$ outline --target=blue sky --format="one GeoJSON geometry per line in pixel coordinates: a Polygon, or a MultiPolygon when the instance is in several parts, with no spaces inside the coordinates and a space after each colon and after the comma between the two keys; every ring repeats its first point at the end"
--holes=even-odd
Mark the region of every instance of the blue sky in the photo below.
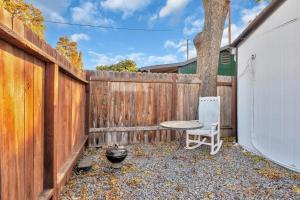
{"type": "MultiPolygon", "coordinates": [[[[63,25],[46,23],[46,39],[54,48],[59,37],[67,34],[73,40],[78,42],[79,48],[83,53],[83,60],[86,69],[95,69],[95,66],[100,65],[112,64],[124,59],[131,59],[135,60],[139,67],[176,62],[182,61],[186,59],[186,40],[190,39],[190,57],[194,57],[196,53],[192,41],[196,33],[202,30],[204,20],[203,15],[203,8],[200,0],[92,0],[88,1],[80,0],[26,0],[42,10],[46,20],[52,21],[85,24],[106,26],[136,28],[153,29],[169,29],[172,31],[164,32],[157,32],[114,30],[86,27],[63,25]]],[[[232,26],[233,38],[235,38],[260,11],[266,6],[266,1],[258,4],[253,0],[231,0],[232,8],[232,26]]],[[[222,41],[222,45],[227,45],[227,25],[226,25],[222,41]]]]}

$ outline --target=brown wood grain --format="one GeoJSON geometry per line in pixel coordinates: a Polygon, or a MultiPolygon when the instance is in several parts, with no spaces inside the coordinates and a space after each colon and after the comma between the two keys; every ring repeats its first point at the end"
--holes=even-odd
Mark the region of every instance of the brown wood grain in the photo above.
{"type": "MultiPolygon", "coordinates": [[[[91,112],[90,127],[93,128],[119,127],[146,126],[157,126],[160,122],[175,119],[195,119],[198,102],[190,99],[198,99],[200,83],[199,77],[194,75],[170,74],[134,73],[98,71],[96,72],[89,72],[91,81],[89,86],[90,90],[90,108],[91,112]],[[102,103],[107,101],[107,105],[102,103]]],[[[150,130],[146,131],[142,130],[132,131],[134,130],[115,131],[112,128],[110,132],[104,132],[100,134],[90,135],[89,140],[90,144],[99,145],[99,143],[109,145],[116,143],[126,144],[133,143],[147,143],[163,141],[170,141],[175,138],[174,133],[168,130],[150,130]]]]}
{"type": "Polygon", "coordinates": [[[57,138],[59,124],[58,121],[58,92],[59,84],[59,67],[55,64],[47,64],[45,71],[45,127],[44,144],[45,142],[44,151],[44,158],[45,156],[44,163],[44,189],[54,189],[53,193],[54,199],[56,199],[57,193],[56,187],[57,183],[57,164],[56,166],[57,158],[57,141],[56,136],[57,138]]]}
{"type": "Polygon", "coordinates": [[[6,114],[3,117],[3,127],[2,138],[3,142],[1,158],[1,179],[2,187],[1,199],[18,198],[17,196],[18,190],[16,177],[14,172],[17,172],[16,165],[16,150],[13,145],[14,141],[15,132],[14,127],[14,107],[13,107],[15,103],[14,98],[14,86],[15,88],[14,79],[14,67],[8,67],[10,66],[14,66],[13,59],[13,48],[2,40],[0,46],[2,51],[1,64],[3,78],[3,82],[1,85],[3,88],[3,94],[5,94],[3,97],[1,110],[6,114]],[[9,165],[14,165],[10,167],[9,165]]]}
{"type": "Polygon", "coordinates": [[[33,109],[34,119],[33,117],[34,125],[34,167],[34,199],[37,199],[40,194],[43,190],[44,160],[44,91],[45,63],[35,58],[34,61],[34,105],[33,109]]]}
{"type": "Polygon", "coordinates": [[[19,199],[25,197],[25,173],[24,175],[25,167],[25,146],[24,142],[25,138],[25,109],[24,78],[25,72],[23,56],[24,58],[24,53],[5,42],[0,39],[1,57],[0,63],[2,80],[1,85],[2,89],[1,103],[2,117],[1,124],[2,128],[1,135],[1,139],[2,145],[0,161],[1,183],[1,193],[0,195],[1,199],[19,199]]]}
{"type": "MultiPolygon", "coordinates": [[[[34,183],[34,169],[34,156],[34,113],[32,108],[34,107],[34,59],[33,57],[29,55],[25,55],[25,173],[25,180],[31,183],[34,183]]],[[[25,199],[26,199],[30,200],[34,198],[34,184],[26,184],[25,186],[26,192],[25,199]]]]}
{"type": "MultiPolygon", "coordinates": [[[[2,136],[2,135],[4,132],[3,128],[4,124],[4,114],[3,110],[4,110],[3,104],[4,96],[3,88],[4,82],[4,67],[3,56],[3,51],[1,47],[0,50],[0,74],[2,74],[3,76],[0,76],[0,125],[1,123],[0,130],[0,153],[1,157],[2,157],[6,154],[4,154],[4,148],[3,150],[4,144],[4,139],[2,136]]],[[[0,175],[2,175],[3,165],[2,166],[3,161],[2,160],[3,158],[0,158],[0,175]]],[[[0,178],[0,199],[2,196],[2,178],[0,178]]],[[[1,40],[0,41],[0,45],[2,45],[3,44],[1,40]]]]}
{"type": "MultiPolygon", "coordinates": [[[[10,200],[48,198],[57,199],[58,195],[57,176],[57,165],[63,166],[78,150],[78,144],[82,150],[85,140],[85,111],[86,99],[84,73],[70,66],[70,63],[34,34],[17,19],[12,19],[8,13],[0,9],[0,124],[0,200],[10,200]],[[69,86],[59,83],[59,73],[64,73],[64,80],[68,80],[69,86]],[[67,115],[66,122],[59,120],[59,108],[63,116],[67,115]],[[56,156],[57,152],[63,152],[61,157],[56,156]],[[66,100],[68,103],[66,107],[62,107],[66,100]]],[[[65,170],[70,174],[73,164],[65,170]]]]}
{"type": "Polygon", "coordinates": [[[18,179],[17,184],[18,189],[18,194],[19,200],[25,196],[25,176],[24,172],[25,166],[24,168],[25,158],[25,149],[24,140],[25,138],[24,129],[25,131],[24,124],[25,108],[24,81],[25,68],[24,63],[24,52],[16,48],[13,48],[14,61],[13,65],[14,71],[14,102],[15,100],[14,109],[14,117],[15,123],[14,121],[16,140],[15,147],[17,150],[17,157],[16,168],[17,168],[15,173],[18,179]]]}
{"type": "MultiPolygon", "coordinates": [[[[89,71],[91,76],[90,89],[90,96],[91,102],[90,106],[91,114],[90,127],[97,128],[144,126],[154,126],[163,121],[172,120],[186,120],[197,119],[199,94],[201,81],[198,76],[193,75],[171,74],[141,73],[114,72],[102,71],[93,72],[89,71]],[[103,106],[103,102],[107,102],[107,106],[103,106]]],[[[174,131],[171,135],[170,131],[162,130],[158,131],[150,130],[146,132],[140,130],[134,131],[128,131],[122,132],[117,131],[105,132],[89,137],[90,143],[95,142],[95,137],[101,144],[125,143],[136,143],[166,141],[177,138],[174,131]]],[[[221,120],[222,126],[222,131],[226,135],[230,134],[231,128],[234,122],[232,119],[232,108],[234,102],[232,100],[232,81],[230,77],[218,76],[219,85],[217,94],[221,96],[222,112],[221,120]]]]}

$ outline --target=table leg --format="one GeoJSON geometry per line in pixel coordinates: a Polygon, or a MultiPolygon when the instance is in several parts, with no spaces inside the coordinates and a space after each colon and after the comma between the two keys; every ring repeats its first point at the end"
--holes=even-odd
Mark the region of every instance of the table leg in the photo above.
{"type": "Polygon", "coordinates": [[[183,135],[185,130],[180,130],[182,129],[178,130],[177,130],[179,134],[179,143],[178,150],[179,148],[184,146],[183,135]]]}

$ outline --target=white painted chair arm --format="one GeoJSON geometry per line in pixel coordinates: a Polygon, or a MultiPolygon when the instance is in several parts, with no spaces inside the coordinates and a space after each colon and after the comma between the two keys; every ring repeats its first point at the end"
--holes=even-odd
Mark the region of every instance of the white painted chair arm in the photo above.
{"type": "Polygon", "coordinates": [[[211,131],[216,131],[218,129],[219,123],[217,122],[212,124],[211,125],[211,131]]]}

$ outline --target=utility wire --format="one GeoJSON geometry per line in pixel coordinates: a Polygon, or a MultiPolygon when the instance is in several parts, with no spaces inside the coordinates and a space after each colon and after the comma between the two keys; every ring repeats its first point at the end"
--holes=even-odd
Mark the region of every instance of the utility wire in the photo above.
{"type": "Polygon", "coordinates": [[[45,22],[49,23],[65,25],[76,26],[86,27],[99,28],[107,29],[118,30],[138,31],[155,32],[169,32],[176,31],[178,30],[166,29],[154,29],[136,28],[121,27],[107,26],[96,25],[88,24],[81,24],[77,23],[61,22],[57,21],[45,20],[45,22]]]}

